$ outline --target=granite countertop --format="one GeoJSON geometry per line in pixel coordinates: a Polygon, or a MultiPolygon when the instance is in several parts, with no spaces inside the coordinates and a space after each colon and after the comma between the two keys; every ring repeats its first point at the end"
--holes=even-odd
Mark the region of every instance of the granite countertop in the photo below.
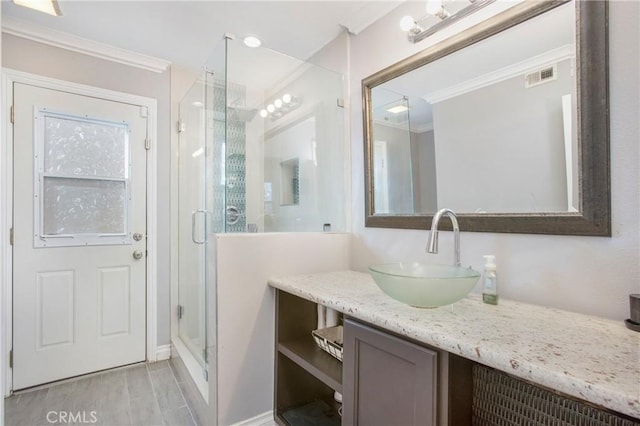
{"type": "Polygon", "coordinates": [[[382,292],[377,286],[369,274],[350,271],[271,278],[268,285],[328,307],[355,318],[429,345],[503,371],[518,377],[633,417],[640,418],[640,333],[629,330],[621,322],[501,299],[497,306],[484,304],[478,295],[470,295],[453,305],[432,309],[415,308],[396,301],[382,292]]]}

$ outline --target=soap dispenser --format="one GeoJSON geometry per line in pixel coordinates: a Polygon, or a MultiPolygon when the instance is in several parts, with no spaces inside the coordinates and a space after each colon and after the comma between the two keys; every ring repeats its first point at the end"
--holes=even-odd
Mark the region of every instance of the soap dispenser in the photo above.
{"type": "Polygon", "coordinates": [[[489,304],[498,305],[497,273],[496,271],[495,256],[493,255],[485,255],[485,264],[482,278],[483,288],[483,302],[489,304]]]}

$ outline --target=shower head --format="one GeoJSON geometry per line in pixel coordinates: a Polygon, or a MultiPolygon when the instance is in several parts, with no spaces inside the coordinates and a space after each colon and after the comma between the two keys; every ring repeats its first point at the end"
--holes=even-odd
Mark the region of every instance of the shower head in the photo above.
{"type": "Polygon", "coordinates": [[[258,112],[258,109],[252,109],[241,107],[235,106],[237,107],[230,107],[228,108],[230,119],[243,122],[248,122],[252,120],[258,112]]]}

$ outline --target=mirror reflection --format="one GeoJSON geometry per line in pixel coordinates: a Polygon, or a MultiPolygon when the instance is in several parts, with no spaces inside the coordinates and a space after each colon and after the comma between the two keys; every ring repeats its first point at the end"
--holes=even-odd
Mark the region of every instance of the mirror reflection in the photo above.
{"type": "Polygon", "coordinates": [[[374,215],[432,214],[444,206],[461,213],[509,213],[578,212],[580,208],[579,169],[577,133],[575,4],[570,2],[456,52],[371,88],[371,140],[373,199],[374,215]]]}

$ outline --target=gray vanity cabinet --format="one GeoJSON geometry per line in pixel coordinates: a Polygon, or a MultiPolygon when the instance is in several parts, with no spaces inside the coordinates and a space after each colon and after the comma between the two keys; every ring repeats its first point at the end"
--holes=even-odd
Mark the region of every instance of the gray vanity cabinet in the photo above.
{"type": "Polygon", "coordinates": [[[428,349],[346,318],[344,324],[343,404],[343,414],[342,425],[352,425],[381,426],[396,425],[409,426],[413,425],[428,426],[436,424],[437,414],[437,353],[428,349]]]}

